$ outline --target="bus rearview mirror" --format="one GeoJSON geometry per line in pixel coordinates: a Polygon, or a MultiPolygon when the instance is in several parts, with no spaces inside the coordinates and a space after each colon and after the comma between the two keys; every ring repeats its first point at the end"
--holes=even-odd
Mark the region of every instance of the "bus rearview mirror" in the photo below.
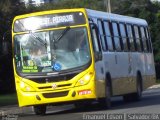
{"type": "Polygon", "coordinates": [[[4,40],[2,47],[3,54],[8,54],[9,53],[8,49],[9,47],[9,43],[5,41],[4,40]]]}

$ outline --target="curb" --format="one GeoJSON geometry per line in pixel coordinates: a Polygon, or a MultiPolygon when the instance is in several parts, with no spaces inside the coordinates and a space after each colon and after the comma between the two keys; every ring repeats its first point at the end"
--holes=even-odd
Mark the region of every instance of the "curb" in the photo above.
{"type": "Polygon", "coordinates": [[[19,108],[18,105],[12,105],[8,106],[5,106],[0,108],[0,116],[10,115],[14,115],[28,113],[32,112],[32,107],[25,107],[19,108]]]}
{"type": "MultiPolygon", "coordinates": [[[[9,106],[5,106],[0,108],[0,117],[3,116],[12,115],[16,115],[29,114],[33,114],[33,110],[32,107],[18,107],[18,105],[11,105],[9,106]]],[[[69,105],[55,106],[49,106],[47,107],[47,111],[48,113],[56,111],[59,111],[60,109],[60,111],[68,109],[73,108],[73,105],[71,104],[69,105]]]]}
{"type": "Polygon", "coordinates": [[[160,84],[155,84],[157,85],[154,85],[148,88],[149,89],[155,89],[160,88],[160,84]]]}

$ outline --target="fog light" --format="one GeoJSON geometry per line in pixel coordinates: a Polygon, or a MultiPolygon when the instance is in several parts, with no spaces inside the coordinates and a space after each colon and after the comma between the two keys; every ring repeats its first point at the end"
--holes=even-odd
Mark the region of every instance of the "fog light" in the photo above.
{"type": "Polygon", "coordinates": [[[77,92],[73,91],[72,96],[73,97],[75,97],[76,93],[77,92]]]}
{"type": "Polygon", "coordinates": [[[41,100],[41,99],[37,94],[36,96],[37,100],[41,100]]]}

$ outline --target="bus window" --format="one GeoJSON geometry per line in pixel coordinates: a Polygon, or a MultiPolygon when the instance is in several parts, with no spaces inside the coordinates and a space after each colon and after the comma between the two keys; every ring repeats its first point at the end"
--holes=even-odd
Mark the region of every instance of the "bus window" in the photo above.
{"type": "Polygon", "coordinates": [[[147,52],[147,43],[145,33],[144,27],[140,27],[141,38],[142,40],[144,51],[145,52],[147,52]]]}
{"type": "Polygon", "coordinates": [[[98,28],[100,33],[100,37],[102,42],[102,47],[105,52],[106,50],[106,44],[104,32],[103,22],[100,20],[98,20],[98,28]]]}
{"type": "Polygon", "coordinates": [[[112,40],[111,33],[109,25],[109,22],[105,21],[104,22],[104,26],[106,38],[108,47],[108,50],[113,51],[113,44],[112,40]]]}
{"type": "Polygon", "coordinates": [[[121,36],[123,43],[124,51],[128,51],[127,38],[124,24],[121,23],[119,24],[121,36]]]}
{"type": "Polygon", "coordinates": [[[147,48],[149,52],[152,52],[152,49],[150,39],[149,35],[148,28],[145,28],[145,32],[146,38],[147,48]]]}
{"type": "Polygon", "coordinates": [[[133,34],[131,25],[127,25],[127,32],[129,40],[130,48],[131,51],[135,51],[135,47],[133,38],[133,34]]]}
{"type": "Polygon", "coordinates": [[[100,50],[100,45],[98,41],[98,37],[96,27],[95,25],[91,25],[91,29],[92,37],[93,44],[93,48],[95,52],[99,52],[100,50]]]}
{"type": "Polygon", "coordinates": [[[137,51],[142,51],[142,47],[141,46],[139,33],[138,28],[139,27],[135,26],[133,28],[136,42],[137,51]]]}
{"type": "Polygon", "coordinates": [[[115,47],[117,51],[121,51],[120,40],[119,36],[117,23],[113,22],[112,25],[114,38],[115,47]]]}

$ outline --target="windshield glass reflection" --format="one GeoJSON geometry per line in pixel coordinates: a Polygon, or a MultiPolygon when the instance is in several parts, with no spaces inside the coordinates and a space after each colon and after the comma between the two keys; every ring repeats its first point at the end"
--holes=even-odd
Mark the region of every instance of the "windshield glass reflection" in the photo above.
{"type": "Polygon", "coordinates": [[[89,47],[88,38],[86,30],[86,28],[82,27],[80,28],[69,28],[58,30],[49,31],[43,32],[29,33],[31,34],[16,35],[15,38],[15,61],[18,72],[27,73],[31,73],[50,72],[67,70],[80,67],[85,65],[88,64],[91,59],[89,47]]]}

